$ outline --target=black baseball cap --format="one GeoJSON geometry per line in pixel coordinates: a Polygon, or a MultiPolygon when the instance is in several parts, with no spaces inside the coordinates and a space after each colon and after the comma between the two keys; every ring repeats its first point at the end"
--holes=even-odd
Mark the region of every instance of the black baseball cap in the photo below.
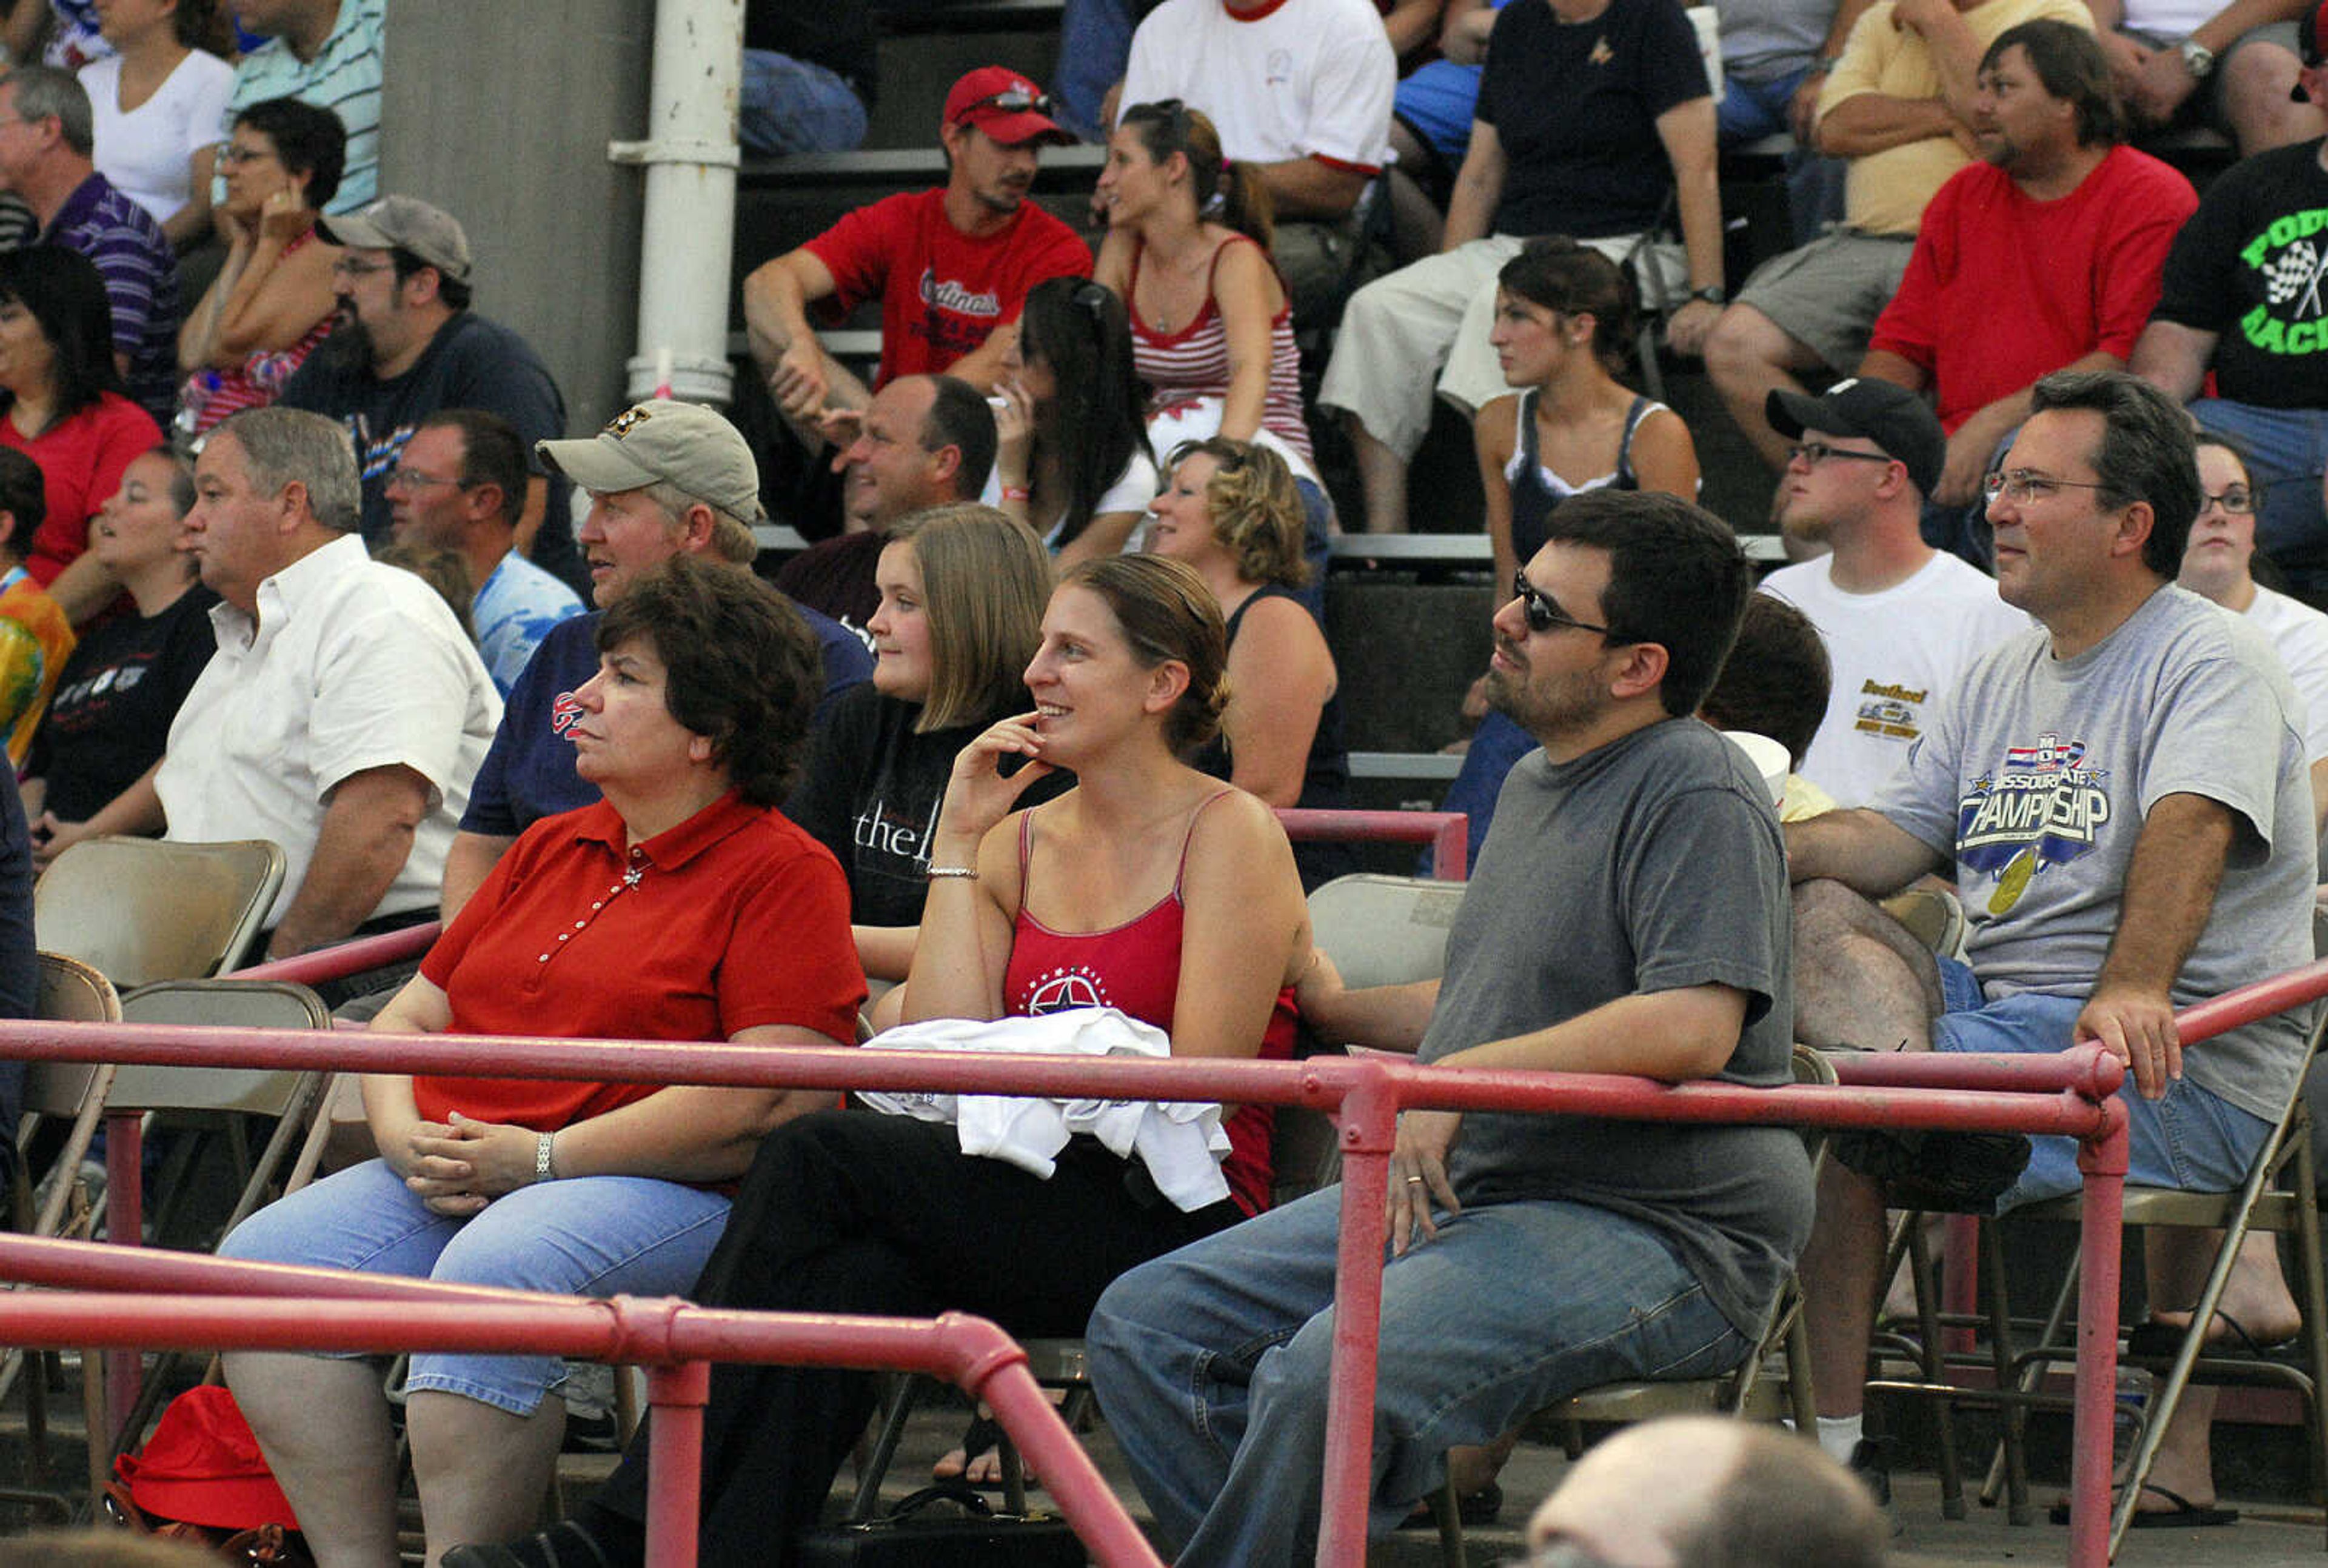
{"type": "MultiPolygon", "coordinates": [[[[2315,68],[2328,62],[2328,0],[2324,0],[2308,14],[2297,20],[2301,63],[2306,69],[2315,68]]],[[[2291,90],[2291,100],[2300,102],[2310,101],[2301,80],[2291,90]]]]}
{"type": "Polygon", "coordinates": [[[1947,440],[1939,423],[1921,396],[1892,382],[1871,378],[1845,378],[1817,396],[1774,389],[1766,399],[1766,420],[1779,434],[1799,438],[1808,428],[1862,437],[1875,442],[1887,455],[1903,464],[1919,493],[1929,496],[1940,480],[1947,458],[1947,440]]]}

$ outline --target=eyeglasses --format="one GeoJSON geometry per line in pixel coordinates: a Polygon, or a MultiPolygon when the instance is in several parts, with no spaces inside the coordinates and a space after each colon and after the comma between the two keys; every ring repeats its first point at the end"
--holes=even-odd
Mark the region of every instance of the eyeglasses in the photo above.
{"type": "Polygon", "coordinates": [[[1581,621],[1568,615],[1551,598],[1529,581],[1522,569],[1516,569],[1513,585],[1513,596],[1521,603],[1527,628],[1535,634],[1548,633],[1557,628],[1577,629],[1599,634],[1613,643],[1625,643],[1632,640],[1619,637],[1607,627],[1581,621]]]}
{"type": "Polygon", "coordinates": [[[1011,114],[1029,112],[1049,117],[1052,111],[1052,100],[1047,94],[1029,91],[1022,88],[1011,88],[971,102],[956,117],[956,123],[961,123],[976,111],[990,108],[1011,114]]]}
{"type": "Polygon", "coordinates": [[[1894,460],[1886,455],[1838,448],[1818,441],[1808,441],[1788,446],[1788,453],[1789,462],[1800,460],[1809,466],[1815,467],[1830,459],[1844,459],[1888,464],[1894,460]]]}
{"type": "Polygon", "coordinates": [[[227,167],[236,167],[256,162],[266,161],[275,157],[275,154],[268,149],[238,146],[230,143],[221,143],[219,147],[216,155],[218,163],[227,167]]]}
{"type": "Polygon", "coordinates": [[[2061,489],[2083,489],[2103,493],[2113,488],[2105,484],[2061,480],[2021,468],[2008,472],[1993,472],[1984,476],[1981,488],[1985,502],[1994,503],[2002,494],[2019,505],[2050,499],[2061,489]]]}
{"type": "Polygon", "coordinates": [[[2200,512],[2202,516],[2210,507],[2218,507],[2228,515],[2243,516],[2254,514],[2257,504],[2257,495],[2248,486],[2233,484],[2220,493],[2201,492],[2200,512]]]}
{"type": "Polygon", "coordinates": [[[479,483],[455,478],[433,475],[418,470],[399,466],[390,471],[383,481],[383,489],[389,491],[400,490],[408,491],[444,486],[449,486],[465,490],[474,487],[479,483]]]}

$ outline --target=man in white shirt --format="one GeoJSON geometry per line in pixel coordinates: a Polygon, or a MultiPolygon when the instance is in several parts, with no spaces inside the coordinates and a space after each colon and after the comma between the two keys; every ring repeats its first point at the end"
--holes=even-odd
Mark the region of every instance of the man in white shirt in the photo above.
{"type": "Polygon", "coordinates": [[[361,493],[353,450],[344,427],[321,416],[274,407],[237,415],[217,427],[196,463],[197,501],[185,523],[202,580],[226,601],[211,612],[220,649],[182,707],[149,786],[173,840],[270,839],[283,847],[288,865],[270,917],[269,958],[286,957],[344,939],[368,924],[408,923],[435,912],[446,850],[502,709],[487,671],[442,598],[415,575],[371,561],[357,531],[361,493]]]}
{"type": "Polygon", "coordinates": [[[2030,624],[2026,616],[1998,599],[1995,581],[1969,564],[1927,546],[1918,531],[1921,502],[1943,470],[1947,442],[1936,418],[1920,397],[1890,382],[1854,378],[1837,383],[1821,397],[1774,390],[1765,403],[1768,423],[1795,445],[1780,488],[1779,525],[1791,540],[1831,547],[1831,553],[1769,574],[1760,590],[1795,606],[1819,629],[1834,671],[1827,713],[1799,772],[1845,807],[1863,805],[1907,755],[1936,705],[1955,690],[1965,670],[1991,647],[2030,624]]]}

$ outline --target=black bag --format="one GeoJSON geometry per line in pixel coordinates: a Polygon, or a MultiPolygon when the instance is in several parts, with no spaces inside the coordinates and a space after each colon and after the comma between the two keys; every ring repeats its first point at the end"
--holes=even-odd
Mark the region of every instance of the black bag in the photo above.
{"type": "Polygon", "coordinates": [[[927,1487],[906,1497],[886,1516],[862,1523],[841,1523],[804,1531],[797,1544],[798,1568],[1084,1568],[1089,1559],[1065,1519],[1043,1515],[1013,1516],[995,1512],[982,1495],[961,1482],[948,1482],[927,1487]]]}

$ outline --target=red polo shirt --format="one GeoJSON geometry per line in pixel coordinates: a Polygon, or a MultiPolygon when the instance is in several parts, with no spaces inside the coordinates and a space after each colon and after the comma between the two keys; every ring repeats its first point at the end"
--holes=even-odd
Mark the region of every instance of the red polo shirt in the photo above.
{"type": "MultiPolygon", "coordinates": [[[[604,802],[538,822],[513,845],[423,962],[421,973],[449,994],[455,1033],[721,1042],[754,1026],[794,1025],[851,1044],[866,986],[850,933],[849,887],[832,855],[774,809],[751,806],[731,793],[680,825],[630,849],[622,818],[604,802]]],[[[657,1084],[421,1077],[414,1081],[421,1117],[442,1122],[453,1109],[479,1119],[551,1131],[654,1094],[657,1084]]]]}

